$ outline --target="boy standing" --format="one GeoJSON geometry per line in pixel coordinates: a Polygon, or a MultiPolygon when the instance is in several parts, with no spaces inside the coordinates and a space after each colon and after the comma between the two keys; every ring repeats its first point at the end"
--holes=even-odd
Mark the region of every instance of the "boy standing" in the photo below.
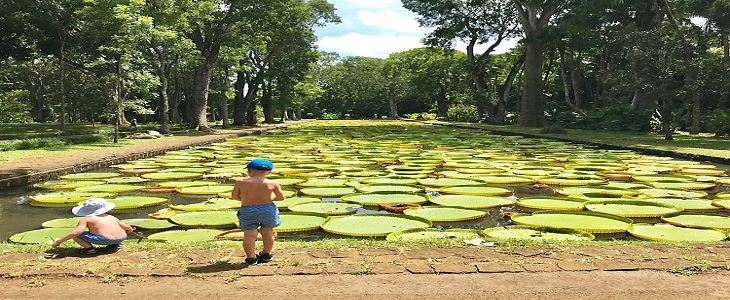
{"type": "Polygon", "coordinates": [[[249,178],[237,180],[232,191],[232,198],[241,201],[241,207],[237,213],[240,229],[244,231],[243,247],[247,257],[244,261],[250,265],[268,262],[273,258],[274,228],[280,225],[279,212],[273,201],[285,200],[285,196],[279,183],[265,177],[273,171],[273,164],[269,160],[256,158],[249,162],[246,167],[249,178]],[[263,251],[257,254],[255,252],[255,243],[260,229],[263,243],[263,251]]]}
{"type": "Polygon", "coordinates": [[[53,243],[52,248],[56,248],[62,243],[70,239],[72,239],[82,247],[81,253],[85,255],[91,255],[96,254],[96,250],[92,244],[106,245],[106,249],[115,250],[121,248],[121,243],[127,236],[127,232],[132,232],[135,228],[106,213],[114,208],[115,204],[107,202],[104,198],[90,198],[81,204],[73,208],[72,211],[75,215],[84,217],[78,223],[76,228],[66,235],[57,240],[53,243]]]}

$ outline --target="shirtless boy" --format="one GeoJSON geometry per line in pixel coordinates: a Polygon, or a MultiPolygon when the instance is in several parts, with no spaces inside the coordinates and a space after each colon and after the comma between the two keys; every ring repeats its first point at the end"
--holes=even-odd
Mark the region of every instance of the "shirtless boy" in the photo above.
{"type": "Polygon", "coordinates": [[[106,245],[106,249],[115,250],[121,248],[121,243],[127,236],[127,232],[132,232],[135,228],[106,213],[114,208],[115,204],[107,202],[104,198],[90,198],[81,204],[73,208],[72,211],[76,216],[85,216],[77,224],[76,228],[66,235],[55,241],[51,247],[57,248],[60,244],[70,239],[72,239],[82,247],[81,253],[85,255],[91,255],[96,254],[95,247],[91,244],[106,245]]]}
{"type": "Polygon", "coordinates": [[[254,159],[246,165],[249,178],[237,180],[232,191],[232,198],[241,201],[241,207],[238,212],[239,226],[244,233],[243,248],[247,257],[244,261],[250,265],[268,262],[273,258],[274,228],[280,225],[279,212],[273,201],[285,200],[285,196],[279,183],[265,177],[273,171],[273,164],[267,159],[254,159]],[[263,251],[257,254],[255,252],[255,242],[260,231],[263,243],[263,251]]]}

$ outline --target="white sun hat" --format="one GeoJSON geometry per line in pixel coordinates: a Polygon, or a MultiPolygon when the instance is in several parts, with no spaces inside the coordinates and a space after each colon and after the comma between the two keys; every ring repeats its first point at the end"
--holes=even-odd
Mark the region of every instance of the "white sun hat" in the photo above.
{"type": "Polygon", "coordinates": [[[103,214],[109,211],[115,207],[115,204],[107,202],[104,198],[90,198],[81,204],[77,206],[72,208],[73,213],[78,216],[94,216],[103,214]]]}

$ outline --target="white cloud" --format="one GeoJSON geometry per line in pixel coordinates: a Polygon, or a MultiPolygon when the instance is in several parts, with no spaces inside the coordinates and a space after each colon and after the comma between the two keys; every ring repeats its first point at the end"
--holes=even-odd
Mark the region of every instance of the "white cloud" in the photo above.
{"type": "Polygon", "coordinates": [[[328,1],[338,6],[338,4],[351,5],[349,6],[364,7],[384,8],[391,7],[401,7],[402,5],[401,0],[364,0],[366,1],[360,0],[340,0],[336,1],[328,1]]]}
{"type": "Polygon", "coordinates": [[[318,43],[320,50],[331,52],[336,52],[344,56],[352,55],[384,58],[388,57],[391,53],[403,51],[423,46],[419,37],[413,36],[384,34],[386,35],[364,35],[352,32],[342,36],[334,37],[327,36],[320,39],[318,43]]]}
{"type": "Polygon", "coordinates": [[[423,34],[431,32],[431,29],[420,27],[419,23],[411,16],[407,16],[401,13],[391,10],[382,10],[377,12],[363,11],[358,11],[358,17],[363,24],[367,26],[377,27],[389,31],[405,33],[414,33],[423,34]]]}

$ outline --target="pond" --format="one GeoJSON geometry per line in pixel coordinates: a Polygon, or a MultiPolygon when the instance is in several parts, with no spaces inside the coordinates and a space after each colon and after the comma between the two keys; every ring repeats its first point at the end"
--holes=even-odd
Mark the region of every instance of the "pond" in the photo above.
{"type": "MultiPolygon", "coordinates": [[[[563,199],[599,201],[602,205],[612,205],[611,200],[639,200],[638,204],[645,205],[644,200],[669,198],[714,200],[717,194],[728,192],[725,174],[726,166],[643,155],[627,151],[594,149],[590,147],[540,139],[493,135],[481,130],[459,129],[403,122],[318,121],[266,133],[260,136],[241,137],[208,146],[170,152],[155,158],[138,160],[87,173],[106,173],[119,174],[116,178],[143,178],[145,182],[109,183],[103,187],[124,184],[153,188],[173,182],[203,182],[224,192],[193,192],[185,194],[176,192],[113,191],[114,197],[133,196],[161,196],[169,198],[169,204],[177,206],[200,203],[212,198],[226,197],[233,178],[242,174],[245,163],[255,157],[269,158],[276,166],[272,178],[291,183],[283,186],[294,197],[320,198],[325,202],[342,202],[341,195],[330,196],[317,194],[332,188],[347,188],[354,194],[365,194],[374,189],[403,196],[403,188],[413,188],[427,199],[451,193],[449,187],[508,189],[508,194],[481,195],[487,197],[500,197],[512,202],[508,204],[472,208],[485,212],[484,216],[469,220],[431,222],[431,227],[439,229],[472,229],[479,230],[502,227],[514,223],[502,212],[521,212],[527,214],[537,210],[513,201],[535,197],[551,199],[558,192],[563,199]],[[569,189],[597,186],[609,188],[573,193],[569,189]],[[613,189],[629,190],[634,194],[617,199],[613,189]],[[398,182],[390,184],[375,184],[373,179],[398,182]],[[325,178],[344,180],[336,183],[325,178]]],[[[6,240],[17,233],[41,228],[43,222],[55,219],[73,217],[70,211],[73,203],[59,205],[41,205],[31,197],[54,193],[60,190],[30,186],[5,191],[0,198],[0,240],[6,240]]],[[[168,205],[161,204],[136,209],[116,209],[112,213],[121,219],[145,218],[168,205]]],[[[322,229],[291,233],[280,233],[279,238],[314,240],[342,236],[322,229]]],[[[353,205],[354,214],[393,214],[373,205],[353,205]]],[[[711,215],[729,216],[728,209],[715,205],[711,215]]],[[[642,223],[661,223],[661,218],[633,218],[642,223]]],[[[424,201],[422,207],[438,206],[432,202],[424,201]]],[[[627,234],[614,235],[610,238],[624,238],[627,234]]],[[[218,227],[222,229],[236,228],[230,225],[218,227]]],[[[84,179],[71,176],[68,180],[84,179]]],[[[282,212],[288,211],[288,207],[282,207],[282,212]]]]}

